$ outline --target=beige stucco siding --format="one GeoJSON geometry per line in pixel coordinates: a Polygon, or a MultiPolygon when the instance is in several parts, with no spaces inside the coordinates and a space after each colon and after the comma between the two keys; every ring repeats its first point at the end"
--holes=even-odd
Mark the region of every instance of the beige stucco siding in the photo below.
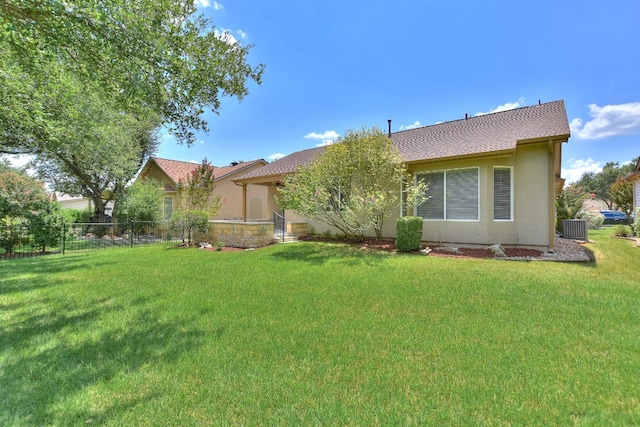
{"type": "MultiPolygon", "coordinates": [[[[436,243],[473,244],[484,245],[498,243],[509,245],[517,245],[547,247],[549,243],[548,235],[549,219],[549,153],[547,144],[538,144],[517,148],[514,155],[510,155],[453,161],[411,165],[410,172],[416,173],[478,167],[479,173],[479,220],[464,221],[424,220],[423,241],[436,243]],[[513,205],[512,220],[494,221],[493,216],[493,173],[495,167],[512,167],[513,205]]],[[[396,224],[394,219],[384,230],[392,235],[391,226],[396,224]]]]}
{"type": "MultiPolygon", "coordinates": [[[[441,220],[424,220],[422,241],[433,243],[451,244],[490,245],[495,243],[533,247],[544,249],[550,247],[549,232],[553,209],[550,190],[553,186],[553,161],[554,153],[550,151],[547,143],[519,145],[513,154],[440,162],[428,162],[413,164],[407,168],[412,175],[421,173],[459,169],[474,168],[478,169],[479,205],[478,220],[459,221],[441,220]],[[512,220],[494,220],[494,189],[493,176],[495,167],[510,168],[512,181],[512,220]]],[[[383,237],[394,238],[396,221],[400,216],[399,210],[386,217],[383,228],[383,237]]],[[[309,221],[309,228],[318,235],[328,230],[333,234],[339,233],[336,229],[318,221],[309,221]]],[[[306,220],[305,218],[292,211],[286,211],[286,221],[306,220]]],[[[270,187],[269,199],[273,200],[276,191],[275,187],[270,187]]],[[[411,214],[415,215],[416,211],[412,209],[411,214]]],[[[374,235],[372,229],[369,234],[374,235]]]]}
{"type": "Polygon", "coordinates": [[[516,152],[515,181],[515,201],[516,223],[517,227],[515,236],[511,236],[515,244],[534,246],[549,246],[549,230],[551,218],[549,212],[554,207],[549,205],[549,181],[552,174],[549,149],[547,143],[529,146],[519,147],[516,152]]]}

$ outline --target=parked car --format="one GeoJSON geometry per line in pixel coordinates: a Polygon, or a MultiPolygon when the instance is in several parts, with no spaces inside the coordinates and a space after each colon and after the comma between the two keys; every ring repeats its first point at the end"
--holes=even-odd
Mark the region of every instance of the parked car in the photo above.
{"type": "Polygon", "coordinates": [[[633,221],[632,217],[628,219],[626,214],[624,212],[612,210],[600,210],[600,213],[605,217],[604,224],[611,224],[628,223],[633,221]]]}

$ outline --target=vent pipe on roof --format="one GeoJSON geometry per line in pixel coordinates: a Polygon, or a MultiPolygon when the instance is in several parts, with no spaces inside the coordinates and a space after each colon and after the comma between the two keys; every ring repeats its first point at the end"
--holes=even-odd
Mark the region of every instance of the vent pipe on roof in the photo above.
{"type": "Polygon", "coordinates": [[[468,118],[468,113],[465,113],[465,120],[469,119],[468,118]]]}
{"type": "Polygon", "coordinates": [[[391,137],[391,131],[392,133],[391,128],[392,130],[391,126],[392,120],[390,119],[388,119],[388,136],[391,137]]]}
{"type": "Polygon", "coordinates": [[[235,161],[234,161],[230,163],[230,166],[237,166],[239,163],[235,161]]]}

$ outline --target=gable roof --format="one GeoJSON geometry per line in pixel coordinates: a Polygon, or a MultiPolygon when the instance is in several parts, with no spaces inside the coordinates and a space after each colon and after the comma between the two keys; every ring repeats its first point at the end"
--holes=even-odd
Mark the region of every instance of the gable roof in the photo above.
{"type": "MultiPolygon", "coordinates": [[[[150,169],[152,163],[154,163],[171,179],[173,184],[178,184],[181,180],[185,180],[188,175],[202,163],[196,163],[172,160],[153,157],[147,163],[142,171],[150,169]]],[[[242,171],[250,167],[261,163],[267,165],[266,161],[262,159],[247,161],[222,167],[213,166],[215,181],[218,181],[228,176],[242,171]]]]}
{"type": "MultiPolygon", "coordinates": [[[[547,103],[453,121],[392,133],[391,138],[401,157],[407,163],[411,163],[481,156],[513,151],[518,144],[542,141],[566,142],[571,134],[564,102],[560,100],[547,103]]],[[[325,150],[321,147],[293,153],[263,167],[252,171],[234,180],[248,182],[262,180],[275,180],[285,174],[295,172],[300,166],[305,164],[325,150]]]]}
{"type": "Polygon", "coordinates": [[[284,174],[296,172],[299,167],[310,162],[318,155],[324,152],[325,147],[319,147],[317,148],[309,149],[296,152],[270,163],[263,167],[259,168],[247,173],[236,179],[237,180],[249,180],[253,178],[279,178],[284,174]]]}

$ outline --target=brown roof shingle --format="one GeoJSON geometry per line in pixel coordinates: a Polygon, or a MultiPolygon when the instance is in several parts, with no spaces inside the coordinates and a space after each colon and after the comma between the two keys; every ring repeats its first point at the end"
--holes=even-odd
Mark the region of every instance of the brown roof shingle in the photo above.
{"type": "Polygon", "coordinates": [[[567,140],[570,133],[569,125],[563,100],[548,103],[442,123],[392,134],[392,139],[402,158],[408,163],[420,161],[472,156],[514,150],[518,142],[554,138],[567,140]]]}
{"type": "MultiPolygon", "coordinates": [[[[564,101],[560,100],[547,103],[432,125],[414,129],[392,133],[391,138],[403,160],[408,163],[478,156],[515,150],[517,143],[551,139],[564,142],[568,140],[570,132],[564,101]]],[[[263,167],[241,176],[237,181],[271,178],[296,171],[298,167],[309,162],[324,150],[324,147],[295,152],[263,167]]]]}

